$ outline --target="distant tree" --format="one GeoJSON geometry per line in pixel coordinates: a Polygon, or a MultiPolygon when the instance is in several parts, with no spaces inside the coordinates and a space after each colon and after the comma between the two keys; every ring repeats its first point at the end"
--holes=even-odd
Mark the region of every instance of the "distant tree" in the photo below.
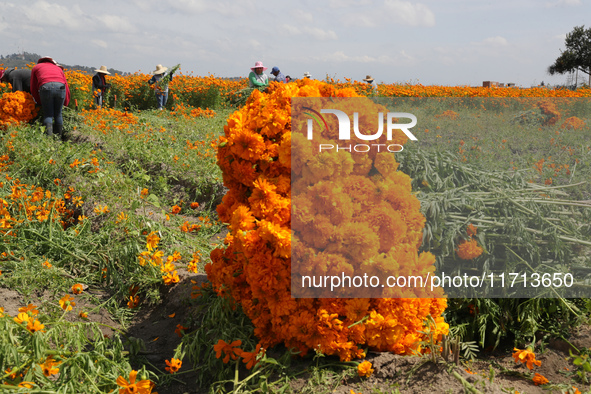
{"type": "Polygon", "coordinates": [[[578,70],[589,75],[591,81],[591,28],[585,29],[584,25],[575,27],[572,32],[568,33],[565,40],[566,50],[562,51],[560,56],[555,60],[554,64],[548,67],[548,71],[549,75],[570,73],[578,70]]]}

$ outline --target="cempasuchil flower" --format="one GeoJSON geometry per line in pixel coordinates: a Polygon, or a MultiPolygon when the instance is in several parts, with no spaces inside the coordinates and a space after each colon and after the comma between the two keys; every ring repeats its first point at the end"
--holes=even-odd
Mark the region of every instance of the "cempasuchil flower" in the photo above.
{"type": "MultiPolygon", "coordinates": [[[[407,298],[397,289],[386,290],[357,302],[349,298],[316,298],[313,293],[304,298],[292,298],[292,275],[353,275],[362,271],[372,275],[390,275],[394,269],[397,275],[425,275],[433,269],[435,257],[429,253],[419,254],[425,218],[420,211],[420,202],[412,193],[410,176],[400,172],[394,154],[348,152],[319,154],[307,135],[307,120],[297,119],[291,113],[303,113],[299,96],[318,100],[317,113],[324,103],[347,113],[359,112],[362,133],[375,133],[378,127],[378,116],[365,116],[369,111],[386,112],[385,108],[359,96],[353,88],[338,89],[332,84],[307,79],[287,84],[273,84],[266,93],[254,90],[245,105],[229,116],[217,149],[217,160],[227,192],[216,210],[221,221],[229,223],[229,232],[223,245],[213,250],[205,270],[214,291],[240,305],[253,324],[261,349],[282,343],[299,351],[302,356],[314,349],[329,355],[336,355],[343,361],[364,357],[366,349],[407,354],[416,353],[417,343],[424,339],[424,321],[429,314],[436,320],[435,337],[437,341],[449,329],[442,316],[447,302],[442,298],[430,298],[425,292],[407,298]],[[356,97],[358,108],[345,99],[356,97]]],[[[220,340],[214,347],[217,357],[226,362],[241,356],[247,367],[256,363],[257,355],[239,349],[240,343],[220,340]]],[[[338,135],[337,118],[330,115],[328,128],[314,124],[315,141],[334,145],[338,135]]],[[[408,138],[401,132],[393,132],[391,143],[403,145],[408,138]]],[[[376,143],[388,143],[385,132],[376,143]]]]}

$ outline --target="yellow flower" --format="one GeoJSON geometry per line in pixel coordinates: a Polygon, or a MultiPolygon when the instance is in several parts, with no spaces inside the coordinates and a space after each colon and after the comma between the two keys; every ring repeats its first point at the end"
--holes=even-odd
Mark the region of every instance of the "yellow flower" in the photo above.
{"type": "Polygon", "coordinates": [[[116,223],[119,223],[127,220],[128,219],[128,215],[123,212],[121,212],[117,217],[116,223]]]}
{"type": "Polygon", "coordinates": [[[21,312],[13,319],[17,324],[21,324],[22,323],[27,322],[30,320],[30,316],[27,313],[21,312]]]}
{"type": "Polygon", "coordinates": [[[60,299],[59,302],[61,308],[65,311],[71,311],[76,304],[74,301],[74,298],[69,296],[70,295],[66,295],[60,299]]]}
{"type": "Polygon", "coordinates": [[[146,242],[146,248],[147,248],[149,252],[156,248],[160,240],[161,239],[157,236],[155,231],[152,231],[147,237],[146,242]]]}
{"type": "Polygon", "coordinates": [[[529,348],[526,350],[521,350],[514,347],[514,352],[512,356],[516,362],[521,362],[525,364],[529,370],[532,370],[534,365],[540,366],[542,361],[536,360],[535,355],[529,348]]]}
{"type": "Polygon", "coordinates": [[[50,355],[43,364],[39,364],[42,370],[44,375],[48,377],[55,374],[59,373],[59,368],[56,368],[56,365],[58,365],[62,362],[60,362],[55,361],[50,355]]]}
{"type": "Polygon", "coordinates": [[[371,362],[367,361],[364,361],[358,365],[357,370],[359,376],[362,377],[368,377],[375,371],[373,370],[371,362]]]}

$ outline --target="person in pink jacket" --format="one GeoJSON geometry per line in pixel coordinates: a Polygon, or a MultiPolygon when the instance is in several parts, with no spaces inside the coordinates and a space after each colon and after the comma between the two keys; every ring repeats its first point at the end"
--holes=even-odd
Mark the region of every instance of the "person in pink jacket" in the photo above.
{"type": "Polygon", "coordinates": [[[64,140],[62,109],[64,105],[67,106],[70,100],[70,92],[65,75],[61,67],[50,57],[46,56],[39,59],[37,63],[33,68],[31,72],[31,93],[38,104],[41,104],[43,114],[42,119],[46,129],[46,134],[49,136],[55,135],[60,137],[64,140]]]}

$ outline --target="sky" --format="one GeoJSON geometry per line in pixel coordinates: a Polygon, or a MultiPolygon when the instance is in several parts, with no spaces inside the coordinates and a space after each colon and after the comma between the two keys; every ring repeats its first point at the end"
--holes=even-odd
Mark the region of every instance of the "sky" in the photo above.
{"type": "Polygon", "coordinates": [[[334,78],[342,81],[346,78],[360,81],[369,74],[379,83],[402,83],[457,86],[482,86],[482,81],[493,81],[527,87],[540,84],[563,84],[567,76],[549,76],[547,70],[564,48],[565,35],[575,27],[589,23],[591,0],[435,0],[413,1],[391,0],[308,0],[294,1],[243,0],[237,1],[213,0],[13,0],[0,2],[0,54],[5,55],[24,51],[52,57],[61,64],[97,67],[103,65],[126,72],[152,73],[158,63],[170,67],[180,63],[182,73],[202,76],[211,74],[220,77],[247,76],[256,61],[262,61],[267,68],[278,66],[284,74],[300,79],[306,71],[316,79],[334,78]]]}

